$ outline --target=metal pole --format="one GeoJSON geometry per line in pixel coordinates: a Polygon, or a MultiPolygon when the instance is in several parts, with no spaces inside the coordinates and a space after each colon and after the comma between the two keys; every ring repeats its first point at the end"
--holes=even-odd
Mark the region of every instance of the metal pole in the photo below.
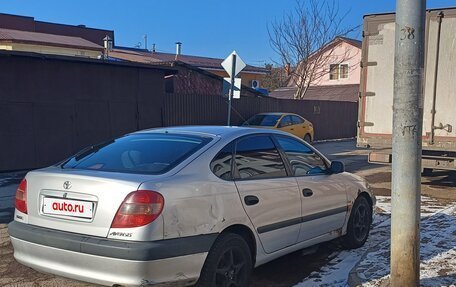
{"type": "Polygon", "coordinates": [[[438,19],[437,41],[436,44],[436,53],[435,57],[436,57],[434,68],[434,74],[433,93],[433,97],[431,115],[432,113],[431,122],[431,131],[429,139],[429,144],[434,144],[435,136],[435,116],[436,112],[435,107],[436,109],[437,87],[437,83],[439,63],[440,45],[442,19],[444,15],[442,11],[439,11],[441,12],[437,15],[438,19]]]}
{"type": "Polygon", "coordinates": [[[236,58],[236,54],[233,54],[232,57],[232,62],[231,77],[231,81],[228,103],[228,113],[227,126],[230,126],[231,116],[231,111],[232,99],[234,95],[234,90],[235,76],[236,58]]]}
{"type": "Polygon", "coordinates": [[[393,111],[393,137],[392,146],[393,150],[392,171],[392,211],[391,234],[391,286],[395,287],[410,286],[419,286],[420,260],[420,236],[419,232],[420,218],[421,168],[423,100],[422,89],[424,70],[424,37],[426,0],[397,0],[396,11],[395,41],[394,88],[393,111]]]}

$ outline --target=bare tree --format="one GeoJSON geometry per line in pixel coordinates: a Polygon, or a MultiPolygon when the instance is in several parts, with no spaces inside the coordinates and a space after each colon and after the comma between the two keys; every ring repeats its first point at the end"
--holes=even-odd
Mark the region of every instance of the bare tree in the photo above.
{"type": "Polygon", "coordinates": [[[284,69],[280,67],[276,67],[271,63],[266,63],[265,68],[270,71],[269,72],[268,74],[263,76],[262,79],[261,86],[266,89],[270,91],[272,91],[279,88],[284,86],[285,85],[288,78],[285,74],[285,73],[284,69]]]}
{"type": "Polygon", "coordinates": [[[279,54],[281,63],[289,75],[289,81],[298,88],[295,94],[295,99],[303,99],[309,87],[317,83],[324,76],[329,74],[330,64],[338,64],[348,60],[348,58],[353,56],[347,48],[342,53],[338,51],[336,56],[336,50],[339,38],[347,35],[355,30],[360,26],[352,27],[348,27],[343,24],[349,12],[348,11],[342,14],[336,1],[332,0],[297,0],[295,9],[291,12],[285,15],[281,20],[273,22],[268,28],[271,45],[275,52],[279,54]]]}

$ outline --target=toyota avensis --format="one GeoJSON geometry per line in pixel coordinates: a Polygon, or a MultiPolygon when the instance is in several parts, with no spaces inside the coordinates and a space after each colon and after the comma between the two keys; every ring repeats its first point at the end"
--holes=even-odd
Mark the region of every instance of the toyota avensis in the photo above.
{"type": "Polygon", "coordinates": [[[342,163],[329,160],[303,140],[280,131],[240,127],[199,127],[164,128],[140,131],[84,149],[74,156],[54,166],[29,172],[17,188],[15,219],[8,227],[17,261],[40,271],[104,285],[143,285],[161,283],[197,284],[201,286],[247,286],[253,268],[291,252],[339,237],[347,248],[361,247],[368,237],[375,200],[365,180],[344,171],[342,163]]]}

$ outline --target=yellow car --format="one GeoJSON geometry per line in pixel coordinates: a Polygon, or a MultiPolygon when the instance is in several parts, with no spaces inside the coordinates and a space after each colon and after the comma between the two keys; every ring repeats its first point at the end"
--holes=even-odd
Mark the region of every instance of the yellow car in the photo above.
{"type": "Polygon", "coordinates": [[[292,134],[310,143],[314,140],[314,133],[313,124],[309,121],[296,114],[288,113],[260,113],[250,118],[250,119],[243,123],[243,126],[261,127],[281,130],[292,134]]]}

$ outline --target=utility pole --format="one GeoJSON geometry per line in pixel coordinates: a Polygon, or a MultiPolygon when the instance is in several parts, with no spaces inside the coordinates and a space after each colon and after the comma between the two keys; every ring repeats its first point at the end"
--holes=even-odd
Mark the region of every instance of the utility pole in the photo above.
{"type": "Polygon", "coordinates": [[[409,286],[419,286],[420,264],[420,210],[421,176],[422,130],[423,106],[423,92],[422,88],[424,72],[424,37],[426,0],[396,0],[395,50],[394,79],[393,118],[393,134],[392,147],[393,151],[392,166],[392,212],[391,235],[391,286],[396,287],[409,286]]]}

